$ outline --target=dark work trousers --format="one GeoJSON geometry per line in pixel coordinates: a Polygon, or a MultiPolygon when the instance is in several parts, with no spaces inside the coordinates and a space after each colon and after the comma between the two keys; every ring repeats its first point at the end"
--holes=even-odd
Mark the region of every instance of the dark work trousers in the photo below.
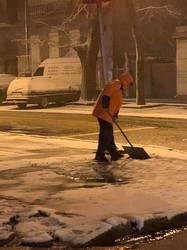
{"type": "Polygon", "coordinates": [[[97,154],[100,155],[104,155],[106,150],[108,150],[111,156],[115,155],[117,153],[117,149],[114,141],[113,126],[113,124],[99,118],[98,117],[98,121],[100,128],[100,130],[98,144],[97,154]]]}

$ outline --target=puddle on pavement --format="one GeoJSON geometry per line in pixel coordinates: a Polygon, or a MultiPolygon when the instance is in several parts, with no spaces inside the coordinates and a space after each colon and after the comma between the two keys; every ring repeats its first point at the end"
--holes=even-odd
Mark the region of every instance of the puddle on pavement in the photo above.
{"type": "Polygon", "coordinates": [[[89,188],[90,186],[90,184],[93,183],[93,187],[95,187],[94,183],[98,185],[99,184],[106,184],[121,185],[128,184],[130,182],[130,178],[119,178],[114,175],[110,173],[105,173],[97,177],[84,177],[80,178],[74,177],[76,178],[72,177],[68,177],[67,175],[67,178],[72,179],[79,181],[81,181],[85,183],[85,184],[89,184],[89,188]]]}
{"type": "Polygon", "coordinates": [[[141,243],[148,243],[156,241],[165,240],[172,240],[175,235],[180,232],[187,229],[187,227],[183,227],[179,229],[166,230],[164,231],[156,232],[155,234],[145,235],[139,235],[135,236],[129,235],[116,240],[116,246],[121,247],[123,248],[119,250],[127,249],[132,250],[138,250],[141,243]]]}

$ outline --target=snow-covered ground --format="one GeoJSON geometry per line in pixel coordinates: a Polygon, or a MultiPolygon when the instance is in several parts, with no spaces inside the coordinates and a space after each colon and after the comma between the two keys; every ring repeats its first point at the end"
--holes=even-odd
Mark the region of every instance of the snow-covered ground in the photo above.
{"type": "MultiPolygon", "coordinates": [[[[187,104],[174,104],[152,103],[148,103],[144,106],[140,105],[139,106],[132,102],[125,102],[120,110],[120,116],[126,116],[126,115],[130,116],[147,117],[151,117],[175,119],[187,119],[187,104]]],[[[77,105],[71,104],[63,106],[58,107],[51,105],[52,106],[48,109],[38,109],[37,106],[32,105],[28,105],[28,108],[23,111],[28,112],[26,111],[31,112],[58,113],[64,113],[91,114],[91,113],[93,109],[93,102],[89,106],[88,104],[83,102],[81,105],[77,105]]],[[[11,105],[9,106],[0,106],[0,110],[4,110],[12,112],[18,112],[20,111],[17,107],[16,105],[11,105]]]]}
{"type": "Polygon", "coordinates": [[[147,160],[132,160],[126,156],[117,162],[112,162],[108,165],[100,165],[93,161],[93,152],[97,146],[97,142],[71,139],[40,136],[24,135],[9,133],[0,133],[0,217],[0,240],[8,237],[13,232],[20,237],[21,241],[26,244],[35,243],[49,242],[55,239],[75,245],[86,243],[121,223],[125,225],[134,219],[137,223],[137,228],[141,229],[147,219],[166,216],[170,219],[174,215],[187,212],[187,187],[186,183],[187,171],[187,156],[184,152],[174,151],[170,149],[153,146],[143,147],[152,158],[147,160]]]}

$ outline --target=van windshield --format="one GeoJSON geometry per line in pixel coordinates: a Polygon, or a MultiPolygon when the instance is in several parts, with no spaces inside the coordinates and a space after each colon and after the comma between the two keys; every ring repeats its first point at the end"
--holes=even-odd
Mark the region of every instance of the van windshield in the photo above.
{"type": "Polygon", "coordinates": [[[33,75],[34,76],[43,76],[44,71],[44,67],[41,67],[37,68],[37,69],[33,75]]]}

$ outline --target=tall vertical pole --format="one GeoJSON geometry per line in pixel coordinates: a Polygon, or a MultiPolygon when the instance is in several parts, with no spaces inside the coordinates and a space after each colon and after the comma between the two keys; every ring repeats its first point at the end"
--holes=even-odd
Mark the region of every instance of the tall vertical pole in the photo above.
{"type": "Polygon", "coordinates": [[[27,16],[28,12],[28,0],[25,0],[24,3],[24,25],[25,39],[25,54],[27,55],[29,54],[28,47],[28,14],[27,16]]]}
{"type": "Polygon", "coordinates": [[[107,77],[106,62],[105,50],[104,37],[104,27],[103,23],[102,6],[102,2],[100,1],[98,1],[97,6],[97,10],[99,22],[100,41],[101,58],[102,66],[103,83],[103,87],[105,85],[107,81],[107,77]]]}

